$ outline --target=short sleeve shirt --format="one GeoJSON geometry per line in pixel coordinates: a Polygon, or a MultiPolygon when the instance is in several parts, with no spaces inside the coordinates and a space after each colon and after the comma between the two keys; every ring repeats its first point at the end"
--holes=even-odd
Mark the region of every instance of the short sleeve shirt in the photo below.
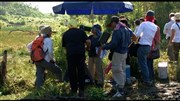
{"type": "Polygon", "coordinates": [[[80,54],[85,55],[85,43],[87,39],[87,35],[86,34],[83,30],[76,28],[72,28],[70,29],[65,32],[64,33],[62,39],[62,47],[65,47],[67,51],[67,55],[70,56],[68,55],[80,54]]]}
{"type": "Polygon", "coordinates": [[[172,42],[180,42],[180,30],[177,25],[178,24],[179,25],[180,28],[180,23],[177,23],[177,24],[175,23],[174,23],[171,28],[171,30],[174,29],[175,30],[175,34],[173,39],[172,42]]]}

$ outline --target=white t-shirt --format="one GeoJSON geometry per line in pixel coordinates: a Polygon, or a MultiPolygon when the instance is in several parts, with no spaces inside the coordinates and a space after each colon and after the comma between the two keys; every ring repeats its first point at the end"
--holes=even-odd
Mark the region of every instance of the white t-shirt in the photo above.
{"type": "Polygon", "coordinates": [[[177,23],[177,24],[175,23],[172,25],[171,30],[174,29],[175,30],[175,34],[173,40],[172,38],[172,42],[180,42],[180,30],[177,25],[178,23],[179,27],[180,27],[180,22],[177,23]]]}
{"type": "MultiPolygon", "coordinates": [[[[46,38],[44,39],[44,45],[43,45],[43,49],[46,52],[45,59],[47,62],[50,62],[50,60],[54,60],[54,56],[53,56],[53,43],[51,38],[46,38]],[[48,51],[47,50],[48,50],[48,51]],[[47,52],[46,51],[47,51],[47,52]]],[[[32,42],[31,42],[27,46],[29,52],[31,52],[31,46],[32,46],[32,42]]],[[[36,37],[37,38],[37,37],[36,37]]]]}
{"type": "Polygon", "coordinates": [[[134,33],[136,33],[139,27],[139,25],[135,27],[134,33]]]}
{"type": "Polygon", "coordinates": [[[166,40],[167,39],[171,36],[171,27],[174,22],[174,20],[173,20],[169,21],[169,22],[165,24],[163,31],[163,32],[166,36],[166,40]]]}
{"type": "Polygon", "coordinates": [[[138,37],[140,37],[139,44],[142,45],[150,45],[151,46],[152,45],[152,41],[154,37],[157,30],[158,26],[153,23],[149,21],[144,21],[146,22],[142,22],[139,27],[137,31],[138,32],[134,34],[138,37]]]}

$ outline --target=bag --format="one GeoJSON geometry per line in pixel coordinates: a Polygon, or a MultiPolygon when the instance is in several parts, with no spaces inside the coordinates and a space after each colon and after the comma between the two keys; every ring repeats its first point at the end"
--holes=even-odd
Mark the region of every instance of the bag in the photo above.
{"type": "Polygon", "coordinates": [[[114,51],[112,50],[110,50],[110,52],[108,56],[108,58],[111,62],[112,58],[114,51]]]}
{"type": "Polygon", "coordinates": [[[130,45],[128,53],[131,57],[132,56],[137,57],[137,51],[139,47],[139,44],[135,44],[134,42],[130,45]]]}
{"type": "Polygon", "coordinates": [[[154,50],[151,50],[148,56],[149,59],[156,59],[160,58],[160,50],[158,49],[154,50]]]}
{"type": "Polygon", "coordinates": [[[108,40],[111,34],[107,32],[103,32],[103,33],[100,37],[98,41],[100,44],[104,44],[107,43],[108,40]]]}
{"type": "Polygon", "coordinates": [[[45,56],[45,53],[48,51],[44,52],[43,47],[44,41],[44,37],[42,36],[40,36],[34,40],[31,47],[31,52],[30,56],[32,61],[35,62],[43,60],[45,56]]]}

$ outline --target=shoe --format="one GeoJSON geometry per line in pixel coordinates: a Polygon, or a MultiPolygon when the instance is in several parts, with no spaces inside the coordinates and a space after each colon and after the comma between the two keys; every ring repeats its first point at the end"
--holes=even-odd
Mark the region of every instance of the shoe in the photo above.
{"type": "Polygon", "coordinates": [[[130,77],[132,83],[133,85],[136,81],[136,78],[134,77],[130,77]]]}
{"type": "Polygon", "coordinates": [[[118,91],[111,97],[115,97],[113,98],[117,97],[121,97],[123,95],[118,91]]]}
{"type": "Polygon", "coordinates": [[[84,97],[84,91],[83,90],[79,90],[78,96],[80,97],[84,97]]]}
{"type": "Polygon", "coordinates": [[[106,97],[107,96],[113,96],[113,94],[117,92],[116,91],[115,89],[112,89],[108,92],[109,91],[105,92],[106,97]]]}
{"type": "Polygon", "coordinates": [[[101,88],[103,88],[103,85],[101,84],[96,84],[96,87],[101,88]]]}
{"type": "Polygon", "coordinates": [[[151,82],[143,82],[143,85],[148,87],[152,87],[153,85],[153,83],[151,82]]]}

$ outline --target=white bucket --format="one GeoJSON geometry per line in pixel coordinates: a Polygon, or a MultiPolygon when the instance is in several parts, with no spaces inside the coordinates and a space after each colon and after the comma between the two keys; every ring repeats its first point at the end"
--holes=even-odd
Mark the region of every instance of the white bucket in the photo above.
{"type": "Polygon", "coordinates": [[[158,65],[158,77],[161,79],[167,79],[168,78],[168,74],[167,70],[168,64],[167,62],[159,62],[158,65]]]}

